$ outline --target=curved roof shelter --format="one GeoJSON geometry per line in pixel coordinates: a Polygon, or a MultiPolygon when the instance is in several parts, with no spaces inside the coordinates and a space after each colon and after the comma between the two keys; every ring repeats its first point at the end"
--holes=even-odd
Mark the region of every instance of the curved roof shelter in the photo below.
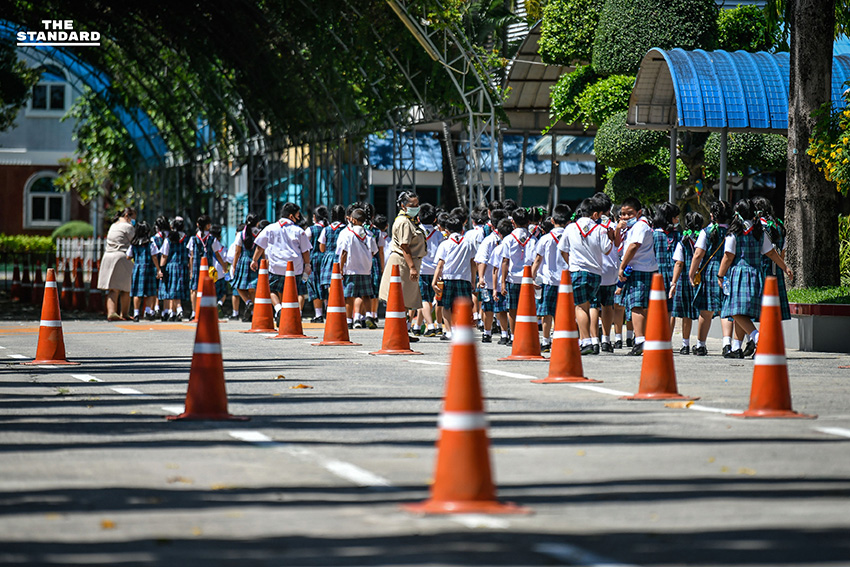
{"type": "MultiPolygon", "coordinates": [[[[790,70],[788,53],[706,51],[664,50],[653,48],[643,58],[629,102],[627,124],[642,129],[667,130],[674,128],[697,131],[736,131],[786,133],[788,125],[788,106],[790,70]]],[[[835,55],[833,61],[832,92],[833,106],[843,107],[844,83],[850,79],[850,55],[835,55]]]]}

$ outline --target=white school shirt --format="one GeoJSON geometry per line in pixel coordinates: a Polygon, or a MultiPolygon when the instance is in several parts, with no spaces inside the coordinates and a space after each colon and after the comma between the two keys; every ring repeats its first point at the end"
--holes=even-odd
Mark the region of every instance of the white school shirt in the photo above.
{"type": "Polygon", "coordinates": [[[241,232],[238,232],[236,238],[232,244],[228,247],[226,252],[223,257],[228,264],[232,264],[235,256],[235,249],[238,243],[241,247],[241,232]]]}
{"type": "MultiPolygon", "coordinates": [[[[208,232],[207,238],[212,238],[213,240],[211,247],[214,258],[216,252],[220,252],[223,248],[223,246],[217,238],[211,237],[208,232]]],[[[195,250],[195,239],[191,238],[187,246],[190,257],[192,257],[194,261],[196,251],[195,250]]],[[[203,239],[202,235],[200,233],[196,233],[196,237],[203,239]]],[[[197,260],[200,261],[200,255],[197,260]]],[[[202,255],[204,253],[199,253],[202,255]]]]}
{"type": "MultiPolygon", "coordinates": [[[[158,249],[154,241],[152,240],[149,245],[149,249],[152,256],[156,256],[158,253],[158,249]]],[[[126,253],[127,258],[133,258],[134,256],[133,250],[133,246],[131,244],[126,253]]]]}
{"type": "MultiPolygon", "coordinates": [[[[618,281],[618,276],[621,257],[620,256],[620,249],[612,244],[611,250],[603,257],[603,271],[601,283],[600,285],[605,286],[615,285],[618,281]]],[[[609,219],[605,218],[599,226],[607,231],[610,228],[616,231],[616,225],[609,219]]]]}
{"type": "Polygon", "coordinates": [[[458,233],[452,233],[449,238],[442,242],[437,250],[436,259],[438,263],[441,259],[444,262],[442,276],[443,279],[450,280],[472,280],[471,263],[474,258],[476,251],[476,245],[474,240],[458,233]]]}
{"type": "Polygon", "coordinates": [[[504,255],[504,250],[507,236],[505,237],[495,246],[488,261],[488,265],[489,267],[487,271],[490,272],[492,268],[496,268],[494,287],[494,291],[501,291],[500,285],[502,270],[502,259],[504,255]]]}
{"type": "Polygon", "coordinates": [[[630,264],[635,271],[648,272],[654,272],[658,270],[658,265],[654,250],[653,231],[645,217],[640,217],[636,223],[628,230],[627,237],[623,253],[625,253],[633,242],[640,245],[633,258],[630,264]]]}
{"type": "Polygon", "coordinates": [[[269,270],[271,274],[282,276],[286,274],[287,261],[293,262],[293,268],[295,275],[303,274],[303,253],[311,250],[312,246],[305,232],[297,225],[288,219],[281,219],[277,222],[272,223],[265,227],[255,239],[255,244],[265,250],[265,254],[269,264],[269,270]]]}
{"type": "Polygon", "coordinates": [[[474,259],[477,264],[485,264],[485,284],[486,288],[491,290],[494,288],[492,276],[492,267],[490,261],[493,251],[499,245],[501,240],[497,232],[493,232],[482,241],[477,250],[474,259]]]}
{"type": "Polygon", "coordinates": [[[504,238],[502,244],[502,258],[509,258],[509,270],[505,280],[508,282],[518,284],[522,282],[524,267],[532,265],[535,255],[536,240],[531,236],[526,228],[516,228],[512,233],[504,238]]]}
{"type": "MultiPolygon", "coordinates": [[[[327,246],[327,232],[323,229],[320,233],[318,240],[318,243],[323,244],[327,246]]],[[[345,227],[347,225],[344,223],[338,222],[334,222],[329,225],[335,231],[337,227],[341,226],[345,227]]],[[[330,250],[326,250],[326,252],[330,252],[330,250]]]]}
{"type": "Polygon", "coordinates": [[[471,229],[465,232],[464,238],[470,238],[473,240],[476,247],[477,248],[485,238],[484,230],[482,225],[476,225],[471,229]]]}
{"type": "Polygon", "coordinates": [[[420,269],[420,274],[426,276],[433,276],[436,268],[437,260],[436,256],[438,248],[445,241],[445,237],[437,228],[432,225],[421,225],[425,235],[427,253],[422,259],[420,269]]]}
{"type": "Polygon", "coordinates": [[[573,273],[581,271],[587,272],[602,276],[604,271],[604,258],[613,246],[605,228],[588,217],[583,217],[566,227],[558,247],[559,251],[569,253],[569,270],[573,273]]]}
{"type": "MultiPolygon", "coordinates": [[[[736,254],[736,236],[730,234],[725,237],[724,253],[736,254]]],[[[763,236],[761,248],[761,252],[763,255],[768,253],[775,248],[774,247],[766,233],[763,233],[763,236]]],[[[741,236],[748,234],[752,227],[752,224],[749,220],[744,222],[745,231],[741,236]]]]}
{"type": "Polygon", "coordinates": [[[340,234],[337,241],[336,253],[339,257],[343,251],[347,251],[348,255],[343,271],[343,275],[367,275],[371,274],[372,258],[378,251],[375,241],[365,230],[362,226],[347,226],[340,234]]]}
{"type": "MultiPolygon", "coordinates": [[[[699,234],[696,242],[695,247],[707,251],[709,247],[709,232],[711,225],[701,230],[699,234]]],[[[718,227],[728,228],[728,225],[724,224],[719,224],[718,227]]]]}
{"type": "Polygon", "coordinates": [[[388,263],[391,252],[391,248],[392,240],[389,236],[387,232],[381,230],[380,233],[383,240],[384,260],[384,268],[388,263]]]}
{"type": "Polygon", "coordinates": [[[554,227],[550,232],[540,238],[536,246],[536,256],[542,256],[542,261],[538,270],[538,274],[545,285],[559,285],[562,271],[568,269],[568,267],[562,256],[558,247],[564,232],[564,227],[554,227]]]}
{"type": "MultiPolygon", "coordinates": [[[[163,242],[163,246],[159,249],[158,254],[162,255],[167,257],[170,252],[170,240],[167,236],[163,242]]],[[[187,235],[182,232],[178,232],[179,236],[180,236],[179,240],[185,239],[187,235]]]]}

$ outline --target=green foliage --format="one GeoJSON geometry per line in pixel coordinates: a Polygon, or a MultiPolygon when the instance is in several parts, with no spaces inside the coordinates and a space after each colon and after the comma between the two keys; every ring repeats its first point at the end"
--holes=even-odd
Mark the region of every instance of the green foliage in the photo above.
{"type": "Polygon", "coordinates": [[[593,45],[592,64],[597,72],[603,75],[636,73],[644,55],[652,47],[667,49],[678,47],[688,50],[700,48],[712,50],[716,45],[718,8],[714,0],[606,0],[599,22],[593,45]]]}
{"type": "Polygon", "coordinates": [[[32,252],[48,252],[54,250],[55,246],[52,238],[44,236],[20,235],[7,235],[0,233],[0,251],[11,253],[32,252]]]}
{"type": "MultiPolygon", "coordinates": [[[[787,139],[783,136],[775,134],[763,134],[744,132],[728,133],[727,150],[727,171],[736,174],[744,174],[748,167],[761,171],[784,171],[787,166],[787,139]]],[[[720,134],[715,132],[710,135],[704,147],[705,163],[709,175],[715,176],[719,174],[720,152],[720,134]]]]}
{"type": "Polygon", "coordinates": [[[51,238],[55,239],[60,238],[88,238],[93,236],[94,230],[92,225],[83,221],[71,221],[56,228],[51,234],[51,238]]]}
{"type": "Polygon", "coordinates": [[[850,285],[841,285],[843,286],[808,288],[789,288],[787,291],[789,302],[794,303],[819,304],[850,304],[850,285]]]}
{"type": "Polygon", "coordinates": [[[666,138],[665,133],[660,131],[629,129],[626,125],[626,111],[621,111],[608,118],[599,128],[594,141],[594,151],[599,162],[604,165],[616,168],[630,168],[641,164],[645,162],[658,152],[666,138]]]}
{"type": "Polygon", "coordinates": [[[32,87],[38,82],[41,73],[37,70],[28,68],[24,62],[17,59],[17,55],[13,45],[0,42],[0,133],[12,126],[20,110],[26,103],[30,95],[32,87]]]}
{"type": "Polygon", "coordinates": [[[839,239],[840,245],[839,260],[840,280],[843,286],[850,286],[850,215],[839,217],[839,239]]]}
{"type": "MultiPolygon", "coordinates": [[[[822,172],[827,180],[835,183],[838,191],[845,195],[850,194],[850,108],[833,110],[831,102],[826,102],[813,114],[817,120],[815,124],[807,153],[822,172]]],[[[845,102],[850,104],[850,91],[845,91],[845,102]]]]}
{"type": "Polygon", "coordinates": [[[581,113],[578,103],[579,95],[587,88],[600,78],[593,70],[590,65],[584,65],[576,68],[573,72],[562,75],[550,91],[551,102],[550,107],[550,116],[553,125],[560,120],[567,124],[586,121],[590,119],[581,113]]]}
{"type": "MultiPolygon", "coordinates": [[[[656,150],[656,152],[646,161],[658,168],[660,172],[669,178],[669,169],[670,153],[668,145],[664,144],[656,150]]],[[[676,180],[679,185],[685,184],[689,179],[690,173],[687,167],[679,157],[676,162],[676,180]]]]}
{"type": "Polygon", "coordinates": [[[583,116],[587,118],[593,124],[598,126],[614,114],[627,109],[629,99],[635,80],[635,76],[623,75],[612,75],[588,86],[579,96],[577,102],[583,116]]]}
{"type": "Polygon", "coordinates": [[[626,198],[632,196],[636,197],[643,203],[657,203],[667,200],[669,185],[667,176],[660,172],[657,167],[650,164],[642,164],[637,166],[619,170],[612,174],[609,169],[608,178],[605,187],[605,191],[614,203],[620,203],[626,198]]]}
{"type": "Polygon", "coordinates": [[[539,44],[539,53],[544,63],[566,65],[591,61],[594,36],[599,20],[599,15],[605,0],[549,0],[544,9],[539,44]]]}
{"type": "Polygon", "coordinates": [[[733,9],[721,10],[718,17],[718,48],[729,51],[743,50],[751,52],[771,50],[779,41],[776,28],[771,29],[768,25],[767,17],[764,10],[754,5],[740,5],[733,9]]]}

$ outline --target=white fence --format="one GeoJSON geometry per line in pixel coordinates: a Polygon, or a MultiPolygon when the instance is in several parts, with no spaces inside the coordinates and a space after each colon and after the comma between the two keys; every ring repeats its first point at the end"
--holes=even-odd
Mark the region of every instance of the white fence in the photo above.
{"type": "Polygon", "coordinates": [[[96,238],[61,238],[56,240],[56,266],[57,272],[65,269],[66,265],[73,270],[73,261],[77,258],[83,258],[84,281],[89,283],[92,266],[95,261],[99,262],[103,255],[105,247],[105,238],[98,237],[96,238]]]}

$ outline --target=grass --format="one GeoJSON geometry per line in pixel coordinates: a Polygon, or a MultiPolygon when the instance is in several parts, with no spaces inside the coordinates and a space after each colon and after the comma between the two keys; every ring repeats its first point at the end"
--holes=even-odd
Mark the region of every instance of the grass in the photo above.
{"type": "Polygon", "coordinates": [[[792,289],[788,289],[788,298],[790,303],[827,304],[850,304],[850,285],[842,286],[810,288],[792,289]]]}

